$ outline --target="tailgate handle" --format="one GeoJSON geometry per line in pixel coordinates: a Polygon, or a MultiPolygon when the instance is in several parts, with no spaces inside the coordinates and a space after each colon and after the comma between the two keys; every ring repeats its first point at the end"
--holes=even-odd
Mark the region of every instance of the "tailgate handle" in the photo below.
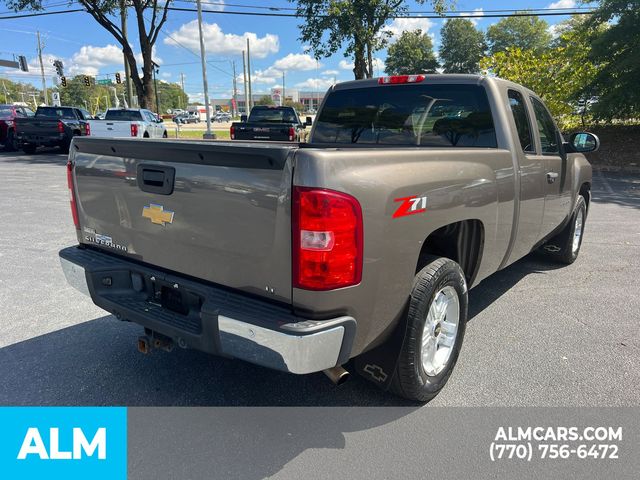
{"type": "Polygon", "coordinates": [[[175,168],[162,166],[139,164],[137,167],[137,182],[138,186],[142,191],[165,195],[169,195],[173,193],[175,176],[175,168]]]}

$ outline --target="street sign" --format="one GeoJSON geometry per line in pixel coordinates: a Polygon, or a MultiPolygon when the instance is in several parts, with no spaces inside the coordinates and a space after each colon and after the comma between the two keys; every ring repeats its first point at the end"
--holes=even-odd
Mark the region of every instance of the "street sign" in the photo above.
{"type": "Polygon", "coordinates": [[[61,93],[53,91],[55,92],[52,92],[52,102],[53,106],[57,107],[61,106],[60,95],[60,94],[61,93]]]}
{"type": "Polygon", "coordinates": [[[111,79],[99,79],[98,81],[97,79],[97,84],[102,85],[112,85],[112,83],[111,79]]]}

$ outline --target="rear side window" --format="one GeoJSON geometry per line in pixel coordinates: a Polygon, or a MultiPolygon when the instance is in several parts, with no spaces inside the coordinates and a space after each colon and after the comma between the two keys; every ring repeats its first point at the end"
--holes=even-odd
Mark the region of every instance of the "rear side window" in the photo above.
{"type": "Polygon", "coordinates": [[[334,91],[328,95],[315,127],[312,143],[400,145],[443,147],[479,147],[496,148],[497,144],[494,125],[485,89],[477,85],[436,85],[423,83],[407,85],[394,85],[334,91]]]}
{"type": "Polygon", "coordinates": [[[558,136],[555,125],[551,116],[542,102],[535,97],[531,97],[534,112],[537,126],[540,137],[542,153],[559,153],[558,136]]]}
{"type": "Polygon", "coordinates": [[[535,148],[531,131],[531,125],[523,96],[518,92],[514,90],[509,90],[508,95],[510,108],[515,122],[520,144],[524,152],[529,153],[535,153],[535,148]]]}

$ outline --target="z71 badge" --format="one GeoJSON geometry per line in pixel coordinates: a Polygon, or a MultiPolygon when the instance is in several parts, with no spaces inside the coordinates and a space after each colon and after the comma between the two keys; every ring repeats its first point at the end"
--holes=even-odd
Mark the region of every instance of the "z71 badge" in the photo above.
{"type": "Polygon", "coordinates": [[[394,199],[394,202],[402,202],[393,215],[392,218],[395,218],[426,212],[427,198],[426,196],[411,196],[409,197],[405,197],[394,199]]]}

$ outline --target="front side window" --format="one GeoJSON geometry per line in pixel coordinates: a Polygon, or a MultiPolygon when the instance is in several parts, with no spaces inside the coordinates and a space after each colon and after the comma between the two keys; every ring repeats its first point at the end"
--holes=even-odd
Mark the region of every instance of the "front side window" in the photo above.
{"type": "Polygon", "coordinates": [[[529,117],[523,97],[520,92],[513,90],[509,90],[508,94],[509,104],[515,123],[520,144],[525,153],[535,153],[535,148],[534,146],[529,117]]]}
{"type": "Polygon", "coordinates": [[[540,137],[542,153],[559,153],[558,137],[559,138],[555,125],[551,116],[542,102],[535,97],[531,97],[534,112],[536,119],[536,123],[540,137]]]}
{"type": "Polygon", "coordinates": [[[477,85],[444,85],[425,83],[420,84],[377,86],[333,91],[328,96],[315,126],[312,143],[402,145],[441,147],[476,147],[497,148],[494,124],[485,89],[477,85]]]}

